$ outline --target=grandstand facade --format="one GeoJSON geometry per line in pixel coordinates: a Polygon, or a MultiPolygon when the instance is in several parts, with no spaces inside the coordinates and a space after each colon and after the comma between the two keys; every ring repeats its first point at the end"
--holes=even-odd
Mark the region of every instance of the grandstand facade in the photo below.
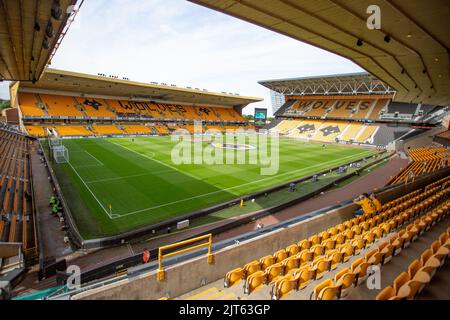
{"type": "Polygon", "coordinates": [[[271,129],[289,137],[322,142],[367,145],[373,145],[379,147],[385,147],[390,143],[422,133],[425,129],[434,127],[448,111],[448,107],[408,103],[394,102],[396,91],[388,85],[368,73],[349,74],[260,81],[259,83],[272,91],[285,95],[285,104],[275,113],[276,125],[271,129]]]}
{"type": "Polygon", "coordinates": [[[32,174],[32,169],[30,161],[31,145],[31,139],[17,131],[11,130],[7,126],[0,124],[0,240],[5,245],[0,252],[0,271],[3,269],[14,269],[21,266],[25,263],[30,264],[36,263],[38,259],[39,250],[35,204],[32,174]],[[16,246],[19,246],[19,250],[10,250],[16,246]]]}
{"type": "Polygon", "coordinates": [[[201,122],[205,130],[212,129],[223,131],[240,127],[249,128],[249,124],[242,116],[242,109],[250,103],[260,101],[262,99],[228,94],[223,94],[151,84],[151,85],[122,80],[112,79],[100,76],[93,76],[56,70],[47,70],[44,74],[42,80],[37,83],[14,82],[11,86],[12,108],[16,110],[20,119],[20,128],[24,133],[37,137],[65,137],[143,135],[167,135],[178,129],[186,129],[193,134],[194,122],[201,122]]]}

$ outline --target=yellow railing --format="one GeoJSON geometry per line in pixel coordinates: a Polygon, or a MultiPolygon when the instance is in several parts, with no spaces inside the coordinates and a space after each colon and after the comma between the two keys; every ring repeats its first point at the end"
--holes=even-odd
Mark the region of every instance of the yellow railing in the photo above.
{"type": "Polygon", "coordinates": [[[166,246],[160,247],[158,253],[158,268],[157,277],[158,281],[163,281],[165,278],[165,274],[162,263],[164,258],[166,258],[194,250],[205,247],[209,247],[208,248],[207,260],[208,264],[213,264],[214,258],[212,252],[212,234],[206,234],[208,235],[201,236],[166,246]],[[164,251],[168,250],[182,246],[188,245],[203,240],[208,240],[207,242],[190,247],[179,250],[165,254],[164,255],[164,251]]]}

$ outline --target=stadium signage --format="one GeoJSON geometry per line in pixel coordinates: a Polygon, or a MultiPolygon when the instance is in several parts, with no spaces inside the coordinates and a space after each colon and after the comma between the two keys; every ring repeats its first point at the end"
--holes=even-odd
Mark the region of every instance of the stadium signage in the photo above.
{"type": "Polygon", "coordinates": [[[254,122],[255,126],[261,127],[265,126],[265,125],[267,121],[267,109],[259,108],[255,108],[254,122]]]}

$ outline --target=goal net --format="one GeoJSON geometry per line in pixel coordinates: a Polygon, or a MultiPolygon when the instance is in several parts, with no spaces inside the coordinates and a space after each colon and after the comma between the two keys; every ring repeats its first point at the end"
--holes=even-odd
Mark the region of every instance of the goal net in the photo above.
{"type": "Polygon", "coordinates": [[[55,137],[55,138],[48,139],[50,140],[50,143],[52,147],[57,146],[61,146],[62,144],[62,139],[58,138],[55,137]]]}
{"type": "Polygon", "coordinates": [[[65,163],[69,162],[69,153],[67,148],[63,145],[58,145],[60,146],[53,146],[53,155],[54,159],[57,164],[65,163]]]}

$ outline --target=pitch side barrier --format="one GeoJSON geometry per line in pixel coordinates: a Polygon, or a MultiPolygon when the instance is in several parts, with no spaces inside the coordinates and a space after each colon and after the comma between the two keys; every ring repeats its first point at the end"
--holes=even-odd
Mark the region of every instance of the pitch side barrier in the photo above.
{"type": "MultiPolygon", "coordinates": [[[[334,186],[335,182],[333,182],[310,194],[286,203],[261,210],[238,219],[234,219],[226,224],[217,227],[213,227],[200,233],[192,235],[188,238],[180,239],[182,241],[209,233],[216,235],[263,217],[278,212],[283,209],[291,206],[321,192],[334,186]]],[[[123,273],[125,269],[142,263],[142,255],[138,254],[111,263],[107,265],[91,270],[82,273],[82,283],[90,282],[111,275],[123,273]]],[[[398,190],[394,188],[399,185],[393,185],[382,188],[378,191],[378,195],[383,202],[389,201],[392,197],[396,197],[398,192],[393,195],[386,193],[390,190],[398,190]]],[[[348,204],[352,204],[351,200],[344,201],[340,204],[328,207],[315,211],[310,214],[326,212],[348,204]]],[[[152,260],[158,258],[158,248],[151,248],[150,255],[152,260]]],[[[352,176],[358,174],[355,172],[339,179],[345,180],[352,176]]],[[[408,186],[400,185],[400,187],[406,190],[412,189],[411,188],[409,183],[408,186]]],[[[365,166],[366,167],[377,164],[374,162],[365,166]]],[[[389,157],[388,156],[378,160],[382,161],[389,157]]],[[[302,221],[304,216],[300,217],[298,221],[302,221]]],[[[359,170],[364,170],[364,167],[359,170]]],[[[306,217],[310,216],[308,213],[306,217]]],[[[269,228],[265,228],[267,231],[269,228]]]]}
{"type": "MultiPolygon", "coordinates": [[[[221,241],[212,245],[213,254],[228,248],[237,250],[256,238],[263,240],[265,236],[270,237],[281,230],[287,231],[291,228],[298,227],[300,223],[305,223],[304,230],[305,234],[298,237],[307,237],[319,230],[309,229],[308,225],[312,223],[316,227],[326,229],[328,224],[333,225],[336,219],[342,221],[353,218],[353,213],[357,206],[350,199],[338,204],[323,208],[259,230],[251,231],[229,239],[221,241]]],[[[82,274],[82,284],[96,273],[98,275],[108,269],[116,269],[116,277],[107,280],[93,281],[81,288],[50,299],[69,299],[73,296],[81,294],[82,298],[90,298],[87,292],[91,290],[95,292],[102,291],[102,287],[113,285],[123,280],[127,283],[134,281],[157,281],[156,276],[152,279],[142,278],[148,275],[156,275],[158,268],[158,249],[151,250],[152,262],[145,265],[141,264],[141,254],[137,255],[97,269],[82,274]],[[134,259],[140,265],[124,268],[134,259]],[[118,271],[118,266],[124,266],[122,270],[118,271]]],[[[378,198],[384,203],[397,198],[405,194],[421,188],[450,174],[450,168],[446,168],[437,172],[420,177],[414,181],[385,187],[376,192],[378,198]]],[[[175,265],[188,263],[197,258],[202,258],[201,263],[204,264],[203,259],[210,249],[204,248],[172,257],[164,261],[164,267],[168,270],[175,265]]],[[[221,269],[232,270],[237,261],[227,261],[227,265],[223,265],[224,261],[220,264],[221,269]]],[[[175,291],[174,283],[159,282],[163,285],[175,291]]],[[[225,273],[221,271],[216,274],[217,279],[208,282],[219,280],[225,273]]],[[[196,288],[193,287],[184,292],[173,293],[172,297],[185,293],[196,288]]],[[[267,248],[267,252],[273,252],[277,248],[267,248]]],[[[95,293],[91,298],[95,298],[95,293]]],[[[250,261],[251,257],[246,260],[250,261]]]]}
{"type": "Polygon", "coordinates": [[[44,148],[42,145],[40,140],[37,140],[42,151],[44,159],[47,165],[47,170],[50,175],[51,179],[56,191],[56,194],[62,205],[63,209],[62,215],[68,227],[67,236],[68,234],[69,239],[74,246],[78,248],[82,247],[83,239],[75,223],[69,207],[66,202],[61,190],[60,186],[53,169],[51,163],[48,158],[44,148]]]}
{"type": "MultiPolygon", "coordinates": [[[[338,169],[343,166],[362,161],[367,160],[386,153],[386,151],[384,150],[374,155],[365,157],[315,173],[306,177],[290,181],[276,186],[225,202],[206,208],[197,211],[191,212],[181,216],[160,222],[156,224],[150,225],[134,230],[117,235],[108,237],[88,240],[83,240],[81,244],[81,248],[90,249],[99,248],[122,244],[131,240],[135,240],[144,236],[155,234],[159,231],[165,231],[169,227],[174,228],[177,224],[179,222],[186,220],[191,220],[208,215],[214,212],[239,204],[241,200],[248,201],[254,198],[258,198],[277,191],[284,189],[291,183],[300,183],[311,179],[315,175],[322,175],[338,169]]],[[[355,175],[357,173],[353,173],[346,176],[344,175],[338,180],[342,181],[345,178],[355,175]]],[[[381,161],[390,156],[391,155],[378,159],[381,161]]],[[[303,200],[311,195],[300,198],[303,200]]],[[[319,193],[323,191],[322,189],[319,193]]]]}

